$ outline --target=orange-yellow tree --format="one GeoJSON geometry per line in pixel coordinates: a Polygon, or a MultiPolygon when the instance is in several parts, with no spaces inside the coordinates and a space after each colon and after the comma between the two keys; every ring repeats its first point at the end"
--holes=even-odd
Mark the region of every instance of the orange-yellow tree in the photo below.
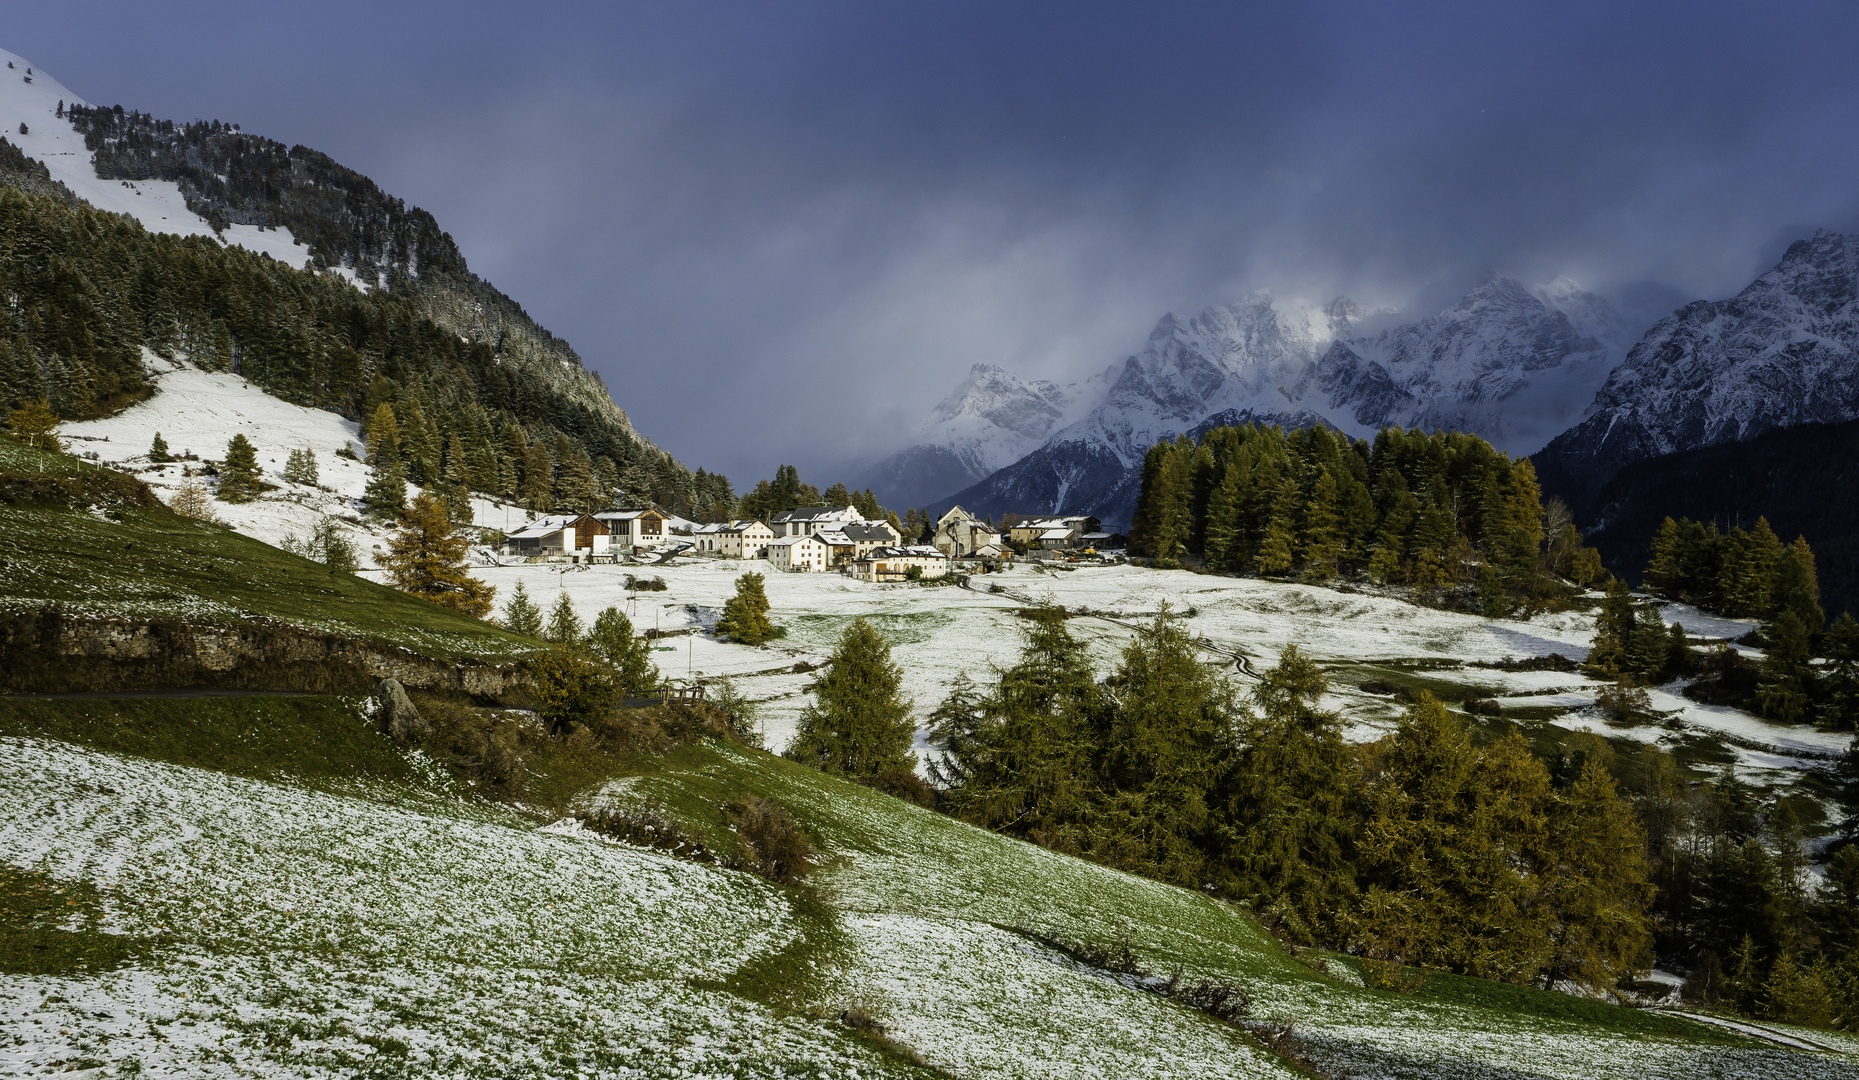
{"type": "Polygon", "coordinates": [[[480,619],[490,611],[495,588],[470,576],[464,560],[470,541],[455,530],[443,502],[423,492],[402,516],[390,542],[385,564],[391,583],[399,589],[480,619]]]}

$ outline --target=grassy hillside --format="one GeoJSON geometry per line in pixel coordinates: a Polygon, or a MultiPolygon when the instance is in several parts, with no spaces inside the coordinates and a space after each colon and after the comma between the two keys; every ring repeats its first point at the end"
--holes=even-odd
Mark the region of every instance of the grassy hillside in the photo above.
{"type": "Polygon", "coordinates": [[[1267,1035],[1292,1023],[1293,1041],[1323,1073],[1386,1076],[1859,1076],[1859,1042],[1820,1032],[1805,1036],[1840,1053],[1787,1049],[1666,1015],[1435,974],[1413,995],[1365,990],[1349,960],[1290,955],[1236,908],[989,834],[759,752],[706,740],[658,754],[566,745],[526,732],[524,778],[494,800],[375,732],[355,698],[0,702],[0,861],[7,869],[4,943],[43,933],[53,900],[72,912],[58,963],[27,963],[0,949],[0,1071],[79,1061],[108,1073],[550,1076],[561,1075],[1072,1076],[1297,1076],[1297,1068],[1254,1035],[1139,987],[1137,976],[1087,967],[1039,941],[1122,947],[1147,971],[1226,980],[1248,991],[1267,1035]],[[748,793],[776,800],[800,820],[823,853],[805,888],[610,842],[562,820],[574,808],[654,806],[710,845],[730,842],[723,805],[748,793]],[[884,1031],[842,1022],[849,1010],[875,1017],[884,1031]]]}
{"type": "MultiPolygon", "coordinates": [[[[350,574],[339,573],[226,529],[178,516],[136,495],[137,482],[71,457],[33,450],[12,440],[0,439],[0,528],[6,537],[0,611],[34,611],[51,604],[74,616],[183,621],[196,626],[239,626],[263,619],[301,630],[383,642],[437,658],[516,659],[534,650],[535,642],[350,574]]],[[[219,505],[220,514],[237,514],[238,507],[219,505]]]]}

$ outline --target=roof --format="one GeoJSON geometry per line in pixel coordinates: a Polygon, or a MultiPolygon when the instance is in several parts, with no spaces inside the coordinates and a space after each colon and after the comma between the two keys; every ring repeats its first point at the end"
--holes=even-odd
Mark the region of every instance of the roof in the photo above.
{"type": "Polygon", "coordinates": [[[748,519],[734,521],[723,527],[723,531],[731,533],[745,533],[748,529],[758,527],[765,530],[769,527],[758,520],[748,519]]]}
{"type": "Polygon", "coordinates": [[[546,515],[527,523],[516,532],[509,534],[508,539],[539,539],[562,531],[572,526],[583,515],[575,514],[546,515]]]}
{"type": "Polygon", "coordinates": [[[839,531],[853,541],[886,539],[894,541],[900,537],[900,533],[887,522],[882,521],[848,522],[839,531]]]}
{"type": "Polygon", "coordinates": [[[593,516],[602,521],[614,521],[633,520],[649,515],[663,519],[667,516],[659,511],[650,508],[638,510],[621,510],[613,509],[596,512],[593,516]]]}
{"type": "Polygon", "coordinates": [[[1072,534],[1070,530],[1066,528],[1051,528],[1041,532],[1038,539],[1043,540],[1061,540],[1070,539],[1072,534]]]}
{"type": "Polygon", "coordinates": [[[883,546],[875,548],[861,561],[870,561],[880,559],[923,558],[948,559],[947,555],[935,547],[924,545],[914,546],[883,546]]]}
{"type": "Polygon", "coordinates": [[[789,546],[810,542],[822,543],[817,535],[811,534],[800,535],[774,539],[771,543],[770,547],[789,546]]]}
{"type": "Polygon", "coordinates": [[[858,511],[853,507],[821,507],[801,507],[777,513],[772,520],[783,523],[797,521],[838,520],[857,519],[858,511]]]}
{"type": "Polygon", "coordinates": [[[831,545],[849,545],[853,543],[852,539],[842,530],[822,530],[812,534],[824,543],[831,545]]]}

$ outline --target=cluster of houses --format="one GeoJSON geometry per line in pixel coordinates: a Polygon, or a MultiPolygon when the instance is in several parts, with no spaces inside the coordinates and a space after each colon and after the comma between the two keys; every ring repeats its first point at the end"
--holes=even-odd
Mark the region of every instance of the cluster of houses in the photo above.
{"type": "Polygon", "coordinates": [[[592,514],[557,514],[536,519],[505,538],[502,555],[576,562],[603,562],[686,553],[718,558],[764,560],[783,572],[823,572],[837,570],[860,580],[879,582],[945,576],[957,562],[1003,562],[1013,560],[1017,549],[1035,552],[1112,547],[1119,538],[1103,532],[1097,518],[1082,516],[1030,519],[1013,524],[1006,538],[990,524],[955,506],[939,519],[928,544],[909,544],[890,521],[865,519],[855,507],[802,507],[777,513],[769,523],[751,520],[701,525],[655,509],[604,511],[592,514]]]}

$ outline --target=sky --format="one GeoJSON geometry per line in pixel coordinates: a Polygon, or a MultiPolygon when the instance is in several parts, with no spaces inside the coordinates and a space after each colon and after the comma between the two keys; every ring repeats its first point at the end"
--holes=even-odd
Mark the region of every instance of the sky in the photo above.
{"type": "Polygon", "coordinates": [[[1295,301],[1337,296],[1429,315],[1492,271],[1535,285],[1564,273],[1593,290],[1654,303],[1731,295],[1814,229],[1859,230],[1859,6],[1833,3],[1102,3],[648,2],[558,3],[6,3],[0,40],[85,98],[176,119],[215,118],[324,151],[437,217],[478,271],[575,347],[645,434],[689,464],[726,472],[741,490],[787,461],[822,488],[896,448],[975,363],[995,363],[1030,378],[1080,379],[1135,351],[1164,312],[1190,313],[1263,289],[1295,301]]]}

